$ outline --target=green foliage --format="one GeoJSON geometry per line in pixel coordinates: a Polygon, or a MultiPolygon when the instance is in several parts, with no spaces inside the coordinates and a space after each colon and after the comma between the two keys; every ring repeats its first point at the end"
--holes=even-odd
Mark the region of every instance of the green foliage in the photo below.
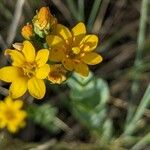
{"type": "Polygon", "coordinates": [[[88,21],[87,26],[89,31],[91,31],[93,27],[93,25],[95,21],[95,19],[100,8],[100,7],[102,0],[95,0],[92,7],[88,21]]]}
{"type": "Polygon", "coordinates": [[[74,74],[73,73],[73,77],[68,80],[68,86],[70,87],[71,91],[70,90],[71,103],[73,110],[73,112],[78,119],[89,128],[93,130],[93,129],[98,131],[100,135],[100,133],[103,128],[103,123],[105,119],[106,117],[107,119],[106,112],[106,104],[108,100],[109,96],[109,91],[107,83],[103,80],[99,78],[94,78],[92,73],[90,73],[90,74],[87,78],[79,76],[80,75],[74,74]]]}
{"type": "Polygon", "coordinates": [[[73,17],[77,20],[79,19],[78,16],[77,10],[74,0],[68,0],[66,1],[70,11],[73,17]]]}
{"type": "Polygon", "coordinates": [[[45,34],[44,34],[43,30],[41,30],[37,27],[35,25],[34,30],[34,31],[39,37],[44,38],[45,34]]]}
{"type": "Polygon", "coordinates": [[[146,108],[150,105],[150,83],[149,86],[147,88],[147,90],[146,90],[144,95],[142,99],[141,100],[141,101],[134,114],[130,121],[126,126],[125,130],[125,134],[131,135],[137,127],[138,125],[138,121],[140,120],[144,113],[146,108]]]}
{"type": "Polygon", "coordinates": [[[49,104],[44,104],[39,106],[37,105],[32,105],[28,106],[28,110],[27,108],[29,118],[36,123],[40,125],[48,130],[53,133],[57,132],[59,129],[59,128],[56,124],[55,119],[56,121],[56,117],[57,109],[53,107],[49,104]]]}
{"type": "Polygon", "coordinates": [[[103,143],[107,143],[106,144],[110,142],[113,135],[113,125],[112,120],[108,118],[104,123],[102,130],[102,134],[101,141],[103,141],[103,143]]]}
{"type": "MultiPolygon", "coordinates": [[[[150,87],[148,85],[148,87],[141,101],[141,102],[137,108],[135,113],[131,120],[127,125],[124,131],[123,137],[121,137],[117,139],[115,134],[113,134],[113,123],[111,119],[107,115],[107,102],[109,98],[109,89],[107,84],[103,79],[99,78],[94,78],[92,73],[90,73],[90,74],[87,78],[79,76],[80,75],[74,74],[68,81],[68,86],[70,87],[70,91],[71,105],[72,111],[76,118],[87,127],[94,133],[100,137],[101,145],[99,146],[103,148],[105,147],[109,144],[113,144],[113,143],[117,142],[118,144],[117,148],[122,145],[122,141],[126,146],[129,141],[127,143],[126,139],[128,139],[129,135],[132,135],[137,127],[138,126],[138,122],[142,117],[144,113],[146,108],[149,104],[150,97],[149,94],[150,87]]],[[[140,137],[137,141],[135,136],[134,138],[133,136],[132,144],[136,143],[142,145],[141,144],[141,140],[143,144],[144,143],[149,143],[149,135],[145,135],[142,140],[140,137]]],[[[135,145],[137,148],[136,144],[135,145]]]]}
{"type": "Polygon", "coordinates": [[[150,132],[146,135],[138,142],[130,149],[133,150],[138,150],[144,148],[142,147],[148,143],[150,143],[150,132]]]}
{"type": "Polygon", "coordinates": [[[139,91],[140,84],[139,79],[138,79],[141,74],[141,70],[142,71],[139,67],[141,65],[143,65],[142,54],[144,49],[146,30],[147,24],[146,24],[148,17],[148,0],[142,0],[141,4],[140,19],[139,26],[139,30],[137,42],[137,46],[136,57],[135,59],[133,69],[134,67],[134,76],[132,85],[131,90],[131,99],[130,104],[128,110],[127,120],[124,133],[130,135],[132,135],[135,130],[138,126],[138,122],[141,118],[142,117],[147,106],[149,106],[150,98],[150,84],[148,87],[139,105],[136,110],[133,107],[133,101],[136,101],[136,96],[139,91]]]}

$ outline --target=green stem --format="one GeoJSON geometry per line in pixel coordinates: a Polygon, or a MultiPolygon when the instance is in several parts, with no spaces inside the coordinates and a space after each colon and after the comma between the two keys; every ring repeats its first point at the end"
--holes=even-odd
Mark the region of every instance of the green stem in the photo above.
{"type": "Polygon", "coordinates": [[[150,84],[149,84],[143,97],[139,105],[136,110],[135,114],[132,118],[130,122],[130,124],[129,122],[127,126],[126,126],[124,134],[127,135],[131,135],[133,133],[137,126],[136,125],[137,123],[143,115],[145,111],[145,109],[150,103],[150,84]]]}
{"type": "Polygon", "coordinates": [[[88,21],[87,26],[88,30],[91,31],[93,27],[94,22],[97,14],[100,7],[100,5],[102,1],[103,0],[95,0],[93,5],[91,11],[88,21]]]}
{"type": "MultiPolygon", "coordinates": [[[[146,25],[148,14],[148,0],[142,0],[141,15],[140,20],[139,33],[137,41],[137,49],[136,58],[134,64],[134,66],[136,70],[136,71],[138,75],[138,68],[137,70],[138,66],[142,63],[142,52],[144,48],[145,35],[146,29],[146,25]]],[[[133,97],[137,94],[138,90],[139,84],[137,80],[134,80],[132,86],[132,93],[133,97]]]]}
{"type": "Polygon", "coordinates": [[[78,15],[76,6],[74,2],[74,0],[67,0],[67,2],[69,9],[71,12],[74,18],[78,21],[78,15]]]}
{"type": "Polygon", "coordinates": [[[67,132],[73,130],[71,128],[60,119],[57,117],[56,116],[54,121],[56,126],[63,130],[67,132]]]}
{"type": "Polygon", "coordinates": [[[136,58],[135,62],[135,66],[137,66],[141,63],[142,59],[142,52],[144,48],[145,35],[146,31],[146,25],[148,14],[148,0],[143,0],[142,3],[141,13],[140,22],[139,33],[137,43],[138,43],[137,48],[136,58]]]}
{"type": "Polygon", "coordinates": [[[13,16],[9,9],[6,8],[2,2],[0,2],[0,9],[2,14],[3,12],[4,17],[9,20],[10,20],[14,17],[13,16]]]}
{"type": "MultiPolygon", "coordinates": [[[[135,60],[134,65],[135,70],[136,72],[136,76],[140,75],[139,74],[138,66],[142,63],[142,52],[144,48],[145,35],[146,29],[146,25],[148,14],[148,0],[142,0],[141,12],[140,21],[139,32],[137,42],[137,51],[135,60]]],[[[127,124],[131,119],[135,110],[132,108],[133,102],[136,98],[135,98],[138,92],[139,88],[139,84],[138,77],[135,77],[135,79],[133,81],[131,89],[131,97],[132,103],[131,101],[127,117],[127,124]]]]}
{"type": "Polygon", "coordinates": [[[149,143],[150,143],[150,133],[147,134],[147,135],[143,137],[140,141],[131,148],[131,150],[138,150],[142,149],[143,145],[145,145],[149,143]]]}
{"type": "Polygon", "coordinates": [[[78,21],[84,21],[84,0],[78,0],[78,12],[79,10],[78,17],[78,21]]]}

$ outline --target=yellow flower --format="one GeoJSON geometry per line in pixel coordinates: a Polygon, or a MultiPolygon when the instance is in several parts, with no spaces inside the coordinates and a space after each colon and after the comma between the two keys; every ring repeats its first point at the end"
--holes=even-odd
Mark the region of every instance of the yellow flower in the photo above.
{"type": "Polygon", "coordinates": [[[84,76],[86,76],[89,74],[89,70],[88,65],[94,65],[99,63],[102,61],[102,57],[100,55],[93,51],[97,46],[98,42],[98,38],[97,36],[92,34],[86,35],[86,29],[84,23],[79,22],[70,32],[68,28],[60,24],[59,23],[56,27],[56,31],[55,35],[48,35],[46,39],[48,44],[50,48],[50,53],[49,58],[51,61],[58,62],[62,62],[62,63],[66,69],[70,71],[74,71],[84,76]]]}
{"type": "Polygon", "coordinates": [[[12,82],[9,89],[11,97],[13,98],[17,98],[22,96],[28,90],[31,95],[36,98],[39,99],[43,98],[45,94],[46,88],[43,79],[47,78],[47,76],[49,72],[49,65],[47,64],[46,63],[48,59],[49,54],[49,50],[45,49],[39,50],[36,55],[36,53],[34,48],[32,44],[28,41],[24,41],[23,44],[23,48],[21,51],[15,50],[7,49],[5,53],[10,55],[12,60],[13,60],[12,65],[13,66],[7,66],[0,69],[0,79],[6,82],[12,82]]]}
{"type": "Polygon", "coordinates": [[[57,19],[52,15],[48,7],[42,7],[37,14],[37,15],[34,16],[33,21],[34,29],[36,33],[42,36],[43,36],[41,31],[42,31],[46,34],[48,34],[52,29],[53,31],[53,29],[57,23],[57,19]]]}
{"type": "Polygon", "coordinates": [[[55,65],[50,65],[50,71],[48,75],[48,80],[52,82],[54,84],[60,84],[66,80],[66,75],[67,71],[66,70],[62,65],[63,64],[53,64],[55,65]]]}
{"type": "Polygon", "coordinates": [[[30,40],[30,38],[34,36],[33,27],[31,24],[26,24],[28,25],[25,25],[22,29],[21,33],[24,38],[28,40],[30,40]]]}
{"type": "Polygon", "coordinates": [[[25,111],[21,110],[21,108],[23,105],[23,101],[19,100],[14,100],[14,101],[10,98],[12,97],[6,97],[4,101],[0,101],[0,128],[7,128],[10,132],[14,133],[18,131],[20,127],[21,128],[25,126],[25,121],[24,121],[27,115],[27,113],[25,111]]]}

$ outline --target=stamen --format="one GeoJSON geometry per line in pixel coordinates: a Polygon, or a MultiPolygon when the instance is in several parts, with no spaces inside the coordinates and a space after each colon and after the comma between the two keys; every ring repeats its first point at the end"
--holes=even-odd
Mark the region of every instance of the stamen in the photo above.
{"type": "Polygon", "coordinates": [[[26,63],[23,68],[24,75],[28,77],[28,78],[32,78],[35,74],[36,66],[38,66],[34,63],[26,63]]]}
{"type": "Polygon", "coordinates": [[[5,112],[5,114],[8,120],[13,120],[15,118],[15,114],[14,114],[13,110],[9,109],[5,112]]]}

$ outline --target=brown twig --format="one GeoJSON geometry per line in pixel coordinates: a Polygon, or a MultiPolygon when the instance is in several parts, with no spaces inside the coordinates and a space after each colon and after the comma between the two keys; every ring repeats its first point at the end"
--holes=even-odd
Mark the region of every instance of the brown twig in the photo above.
{"type": "MultiPolygon", "coordinates": [[[[109,103],[114,105],[116,107],[122,109],[127,109],[128,105],[128,102],[118,98],[116,98],[112,96],[111,95],[109,103]]],[[[145,109],[144,116],[148,117],[149,119],[150,117],[150,110],[149,109],[145,109]]],[[[134,107],[135,107],[135,106],[134,105],[134,107]]]]}
{"type": "Polygon", "coordinates": [[[102,10],[101,8],[94,24],[92,32],[96,33],[100,33],[99,32],[101,28],[104,17],[105,14],[108,7],[108,5],[110,1],[111,0],[106,0],[102,2],[102,7],[101,5],[102,10]]]}

